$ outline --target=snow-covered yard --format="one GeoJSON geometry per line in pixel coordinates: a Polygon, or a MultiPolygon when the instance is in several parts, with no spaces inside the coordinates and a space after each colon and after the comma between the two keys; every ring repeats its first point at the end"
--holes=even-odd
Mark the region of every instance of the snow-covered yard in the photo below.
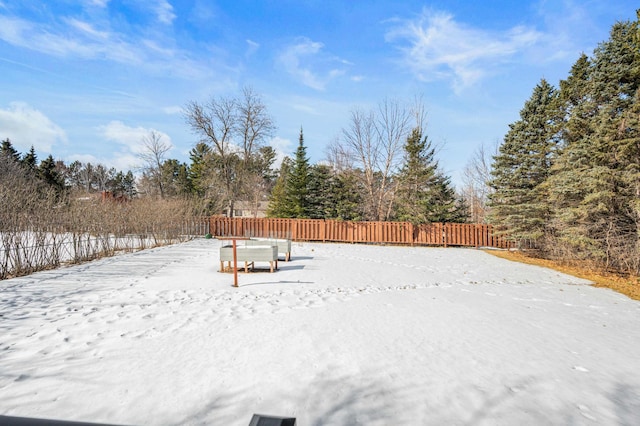
{"type": "Polygon", "coordinates": [[[473,249],[366,246],[362,245],[293,243],[292,262],[279,262],[279,272],[239,274],[240,288],[232,288],[233,275],[218,273],[220,241],[201,239],[182,244],[134,253],[0,282],[0,415],[136,425],[248,425],[253,413],[296,417],[299,425],[561,424],[640,425],[640,304],[610,290],[593,288],[585,281],[544,268],[513,263],[473,249]]]}

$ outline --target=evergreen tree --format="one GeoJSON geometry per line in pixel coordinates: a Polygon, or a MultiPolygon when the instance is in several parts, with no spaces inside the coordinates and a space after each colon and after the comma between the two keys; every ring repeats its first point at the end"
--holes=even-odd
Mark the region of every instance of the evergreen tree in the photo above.
{"type": "Polygon", "coordinates": [[[434,222],[449,222],[460,219],[457,211],[456,195],[449,178],[439,171],[438,164],[435,158],[435,149],[426,136],[423,137],[422,132],[419,128],[415,128],[408,137],[404,147],[405,155],[403,165],[397,177],[398,187],[396,198],[396,216],[398,220],[411,222],[416,224],[434,222]]]}
{"type": "Polygon", "coordinates": [[[276,218],[288,218],[293,217],[288,204],[286,190],[287,182],[292,165],[291,159],[289,157],[285,157],[281,165],[280,171],[270,195],[266,213],[267,217],[276,218]]]}
{"type": "Polygon", "coordinates": [[[14,161],[18,162],[20,159],[20,155],[18,151],[14,148],[9,138],[7,138],[1,142],[0,147],[0,154],[14,161]]]}
{"type": "Polygon", "coordinates": [[[308,198],[309,192],[309,183],[310,167],[304,144],[303,132],[301,128],[298,147],[296,151],[294,162],[286,182],[286,194],[287,208],[291,213],[291,217],[298,218],[305,218],[309,217],[309,202],[308,198]]]}
{"type": "Polygon", "coordinates": [[[489,197],[491,210],[489,220],[510,237],[520,243],[528,240],[538,244],[542,243],[550,213],[547,197],[542,184],[548,177],[554,154],[559,142],[559,125],[562,117],[556,89],[543,79],[534,89],[531,97],[526,102],[520,113],[520,120],[510,125],[510,129],[506,136],[493,163],[491,187],[495,190],[489,197]]]}
{"type": "Polygon", "coordinates": [[[310,167],[308,189],[308,217],[314,219],[330,219],[336,216],[335,208],[336,208],[334,176],[330,167],[326,165],[314,165],[310,167]]]}
{"type": "Polygon", "coordinates": [[[639,154],[638,91],[640,84],[640,44],[637,40],[637,22],[617,23],[612,28],[609,40],[599,45],[591,61],[575,65],[570,77],[563,87],[563,99],[571,99],[566,128],[566,145],[547,183],[551,200],[556,212],[553,219],[554,231],[562,248],[573,258],[594,260],[602,265],[636,271],[640,268],[638,250],[639,223],[637,210],[639,154]]]}
{"type": "Polygon", "coordinates": [[[191,195],[193,191],[192,185],[189,177],[187,165],[175,159],[166,159],[161,165],[157,178],[162,181],[163,195],[166,198],[179,197],[186,197],[191,195]]]}
{"type": "Polygon", "coordinates": [[[208,169],[208,159],[210,158],[212,150],[209,145],[203,142],[199,142],[190,152],[189,155],[191,163],[188,169],[189,178],[192,184],[194,193],[199,196],[203,196],[206,194],[208,185],[207,182],[207,176],[211,173],[208,169]]]}
{"type": "Polygon", "coordinates": [[[364,206],[362,196],[363,190],[357,186],[363,180],[356,175],[357,172],[352,170],[346,170],[337,174],[334,180],[332,190],[333,198],[335,201],[334,215],[330,218],[334,219],[352,221],[360,221],[365,217],[364,206]]]}
{"type": "Polygon", "coordinates": [[[115,194],[119,195],[123,195],[129,198],[133,198],[137,193],[135,186],[135,178],[132,172],[128,171],[125,175],[122,171],[116,172],[116,174],[111,185],[111,191],[115,194]]]}
{"type": "Polygon", "coordinates": [[[270,146],[264,146],[259,149],[254,163],[255,167],[255,172],[261,176],[264,182],[265,188],[268,193],[274,184],[277,177],[277,171],[273,169],[273,165],[276,159],[277,154],[274,148],[270,146]]]}
{"type": "Polygon", "coordinates": [[[542,185],[548,193],[552,213],[549,225],[550,236],[556,241],[555,250],[560,252],[568,247],[584,246],[585,242],[582,237],[586,232],[585,223],[580,204],[587,194],[587,186],[584,182],[592,172],[591,149],[594,139],[597,110],[598,106],[591,94],[591,84],[592,65],[589,58],[583,54],[572,67],[568,79],[560,81],[560,91],[559,96],[565,116],[562,128],[562,146],[558,157],[550,170],[550,176],[542,185]]]}
{"type": "Polygon", "coordinates": [[[136,180],[132,172],[129,170],[124,176],[121,180],[121,187],[126,195],[131,198],[135,197],[137,195],[136,184],[136,180]]]}
{"type": "Polygon", "coordinates": [[[41,162],[38,168],[38,175],[40,179],[56,191],[57,194],[61,194],[64,189],[64,180],[61,174],[58,172],[56,162],[51,154],[46,159],[41,162]]]}
{"type": "Polygon", "coordinates": [[[36,170],[37,166],[38,166],[37,161],[37,156],[34,148],[33,145],[32,145],[28,153],[27,153],[22,157],[21,162],[28,170],[36,170]]]}

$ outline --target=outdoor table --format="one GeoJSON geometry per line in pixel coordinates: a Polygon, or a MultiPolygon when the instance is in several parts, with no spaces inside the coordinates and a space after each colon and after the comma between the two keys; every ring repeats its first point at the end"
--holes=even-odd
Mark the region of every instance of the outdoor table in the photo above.
{"type": "Polygon", "coordinates": [[[233,285],[238,288],[237,260],[237,240],[249,240],[251,237],[237,236],[217,236],[216,239],[228,241],[228,240],[232,240],[233,263],[234,283],[233,285]]]}

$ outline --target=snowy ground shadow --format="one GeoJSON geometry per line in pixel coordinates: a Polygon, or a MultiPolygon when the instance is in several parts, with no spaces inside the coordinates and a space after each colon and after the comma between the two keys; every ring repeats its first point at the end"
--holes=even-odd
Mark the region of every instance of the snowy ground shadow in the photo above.
{"type": "Polygon", "coordinates": [[[486,382],[479,386],[464,378],[458,383],[444,389],[442,382],[436,386],[428,381],[410,384],[403,380],[396,383],[380,378],[365,378],[377,376],[375,371],[364,375],[339,377],[312,383],[304,405],[311,412],[299,414],[300,419],[306,419],[305,424],[316,426],[341,425],[378,425],[401,424],[437,425],[448,424],[476,425],[513,424],[563,424],[568,425],[589,424],[640,425],[640,388],[621,382],[614,384],[614,392],[597,394],[598,405],[593,400],[582,403],[579,396],[557,395],[550,391],[555,384],[553,378],[519,376],[506,383],[487,387],[486,382]],[[610,411],[603,406],[610,405],[615,408],[610,411]]]}

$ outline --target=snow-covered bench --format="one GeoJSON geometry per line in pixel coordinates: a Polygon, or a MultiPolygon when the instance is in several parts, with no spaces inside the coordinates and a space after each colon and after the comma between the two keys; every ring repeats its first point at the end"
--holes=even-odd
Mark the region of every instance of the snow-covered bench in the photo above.
{"type": "MultiPolygon", "coordinates": [[[[248,272],[250,265],[253,269],[255,266],[255,262],[268,262],[270,266],[270,272],[274,272],[274,267],[277,271],[278,253],[278,247],[275,245],[270,245],[264,241],[262,245],[238,245],[236,248],[236,258],[238,262],[244,262],[244,266],[245,272],[248,272]]],[[[220,248],[220,272],[224,271],[224,262],[228,262],[228,267],[230,268],[233,261],[233,249],[232,245],[225,245],[220,248]]]]}
{"type": "Polygon", "coordinates": [[[252,246],[268,244],[271,245],[275,244],[278,248],[278,254],[284,255],[284,260],[289,262],[291,254],[291,240],[287,239],[265,238],[259,238],[253,237],[248,240],[244,240],[239,242],[240,245],[244,244],[246,246],[252,246]]]}

